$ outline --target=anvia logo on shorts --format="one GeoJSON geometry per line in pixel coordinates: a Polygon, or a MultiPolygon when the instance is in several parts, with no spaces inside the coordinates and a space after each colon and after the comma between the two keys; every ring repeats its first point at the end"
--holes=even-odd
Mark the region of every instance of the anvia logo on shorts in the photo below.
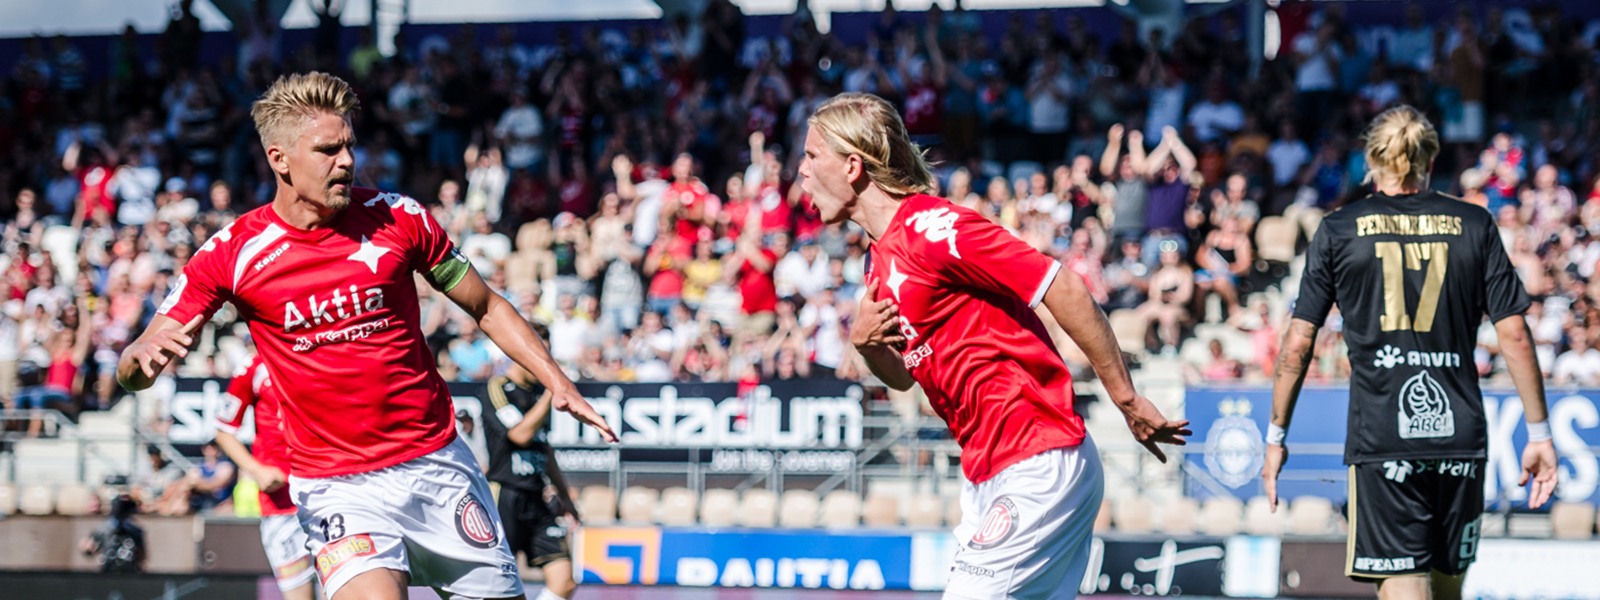
{"type": "Polygon", "coordinates": [[[470,493],[463,496],[456,506],[456,526],[461,538],[470,545],[480,548],[491,548],[497,544],[497,532],[494,524],[481,504],[470,493]]]}

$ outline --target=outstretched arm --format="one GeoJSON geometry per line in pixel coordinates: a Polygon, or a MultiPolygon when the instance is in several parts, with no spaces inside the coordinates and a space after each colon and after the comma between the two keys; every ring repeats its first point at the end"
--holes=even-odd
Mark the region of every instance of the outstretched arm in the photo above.
{"type": "Polygon", "coordinates": [[[173,357],[187,356],[187,346],[193,343],[191,335],[204,319],[204,315],[197,315],[186,325],[164,315],[156,315],[152,319],[144,333],[125,349],[118,360],[117,381],[128,391],[139,391],[150,387],[158,375],[173,357]]]}
{"type": "Polygon", "coordinates": [[[1287,452],[1283,439],[1292,417],[1292,413],[1312,358],[1319,325],[1296,317],[1290,323],[1284,336],[1274,373],[1273,400],[1265,463],[1263,469],[1263,479],[1267,495],[1274,512],[1277,505],[1277,476],[1287,458],[1287,452]]]}
{"type": "Polygon", "coordinates": [[[1166,462],[1166,456],[1157,444],[1186,445],[1185,436],[1192,435],[1187,421],[1168,421],[1151,402],[1136,392],[1124,362],[1120,347],[1104,313],[1094,301],[1081,277],[1070,271],[1058,272],[1044,294],[1043,302],[1058,323],[1087,356],[1111,399],[1122,412],[1134,437],[1162,462],[1166,462]]]}
{"type": "Polygon", "coordinates": [[[469,268],[455,286],[445,292],[448,297],[472,316],[484,333],[516,363],[529,371],[553,393],[552,404],[556,409],[567,411],[581,422],[596,428],[607,441],[616,442],[618,438],[602,418],[578,392],[576,386],[570,381],[551,357],[538,336],[510,303],[489,289],[476,270],[469,268]]]}
{"type": "Polygon", "coordinates": [[[1522,314],[1513,314],[1495,323],[1501,350],[1518,393],[1522,400],[1529,438],[1522,459],[1522,471],[1519,485],[1527,485],[1531,478],[1533,483],[1528,502],[1529,508],[1538,508],[1550,499],[1557,482],[1557,457],[1550,434],[1542,374],[1531,341],[1531,333],[1522,314]]]}

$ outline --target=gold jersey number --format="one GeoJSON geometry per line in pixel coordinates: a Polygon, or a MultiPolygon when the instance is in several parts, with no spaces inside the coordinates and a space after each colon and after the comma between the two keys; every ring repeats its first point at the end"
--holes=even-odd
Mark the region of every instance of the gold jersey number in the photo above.
{"type": "Polygon", "coordinates": [[[1438,307],[1438,300],[1448,265],[1448,243],[1442,242],[1418,243],[1376,242],[1375,253],[1382,262],[1384,309],[1380,322],[1382,331],[1411,330],[1418,332],[1430,332],[1438,307]],[[1405,296],[1404,270],[1423,270],[1425,262],[1427,270],[1415,317],[1408,315],[1405,296]]]}

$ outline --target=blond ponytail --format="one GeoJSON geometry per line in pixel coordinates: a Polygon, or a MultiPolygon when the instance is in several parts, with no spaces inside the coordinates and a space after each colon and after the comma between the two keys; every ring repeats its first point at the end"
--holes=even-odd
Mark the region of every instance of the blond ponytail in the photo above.
{"type": "Polygon", "coordinates": [[[1368,172],[1364,183],[1375,183],[1380,187],[1391,187],[1406,184],[1424,185],[1428,178],[1433,158],[1437,155],[1440,149],[1439,137],[1433,125],[1415,108],[1405,105],[1400,105],[1385,111],[1375,118],[1365,135],[1365,155],[1368,165],[1368,172]]]}

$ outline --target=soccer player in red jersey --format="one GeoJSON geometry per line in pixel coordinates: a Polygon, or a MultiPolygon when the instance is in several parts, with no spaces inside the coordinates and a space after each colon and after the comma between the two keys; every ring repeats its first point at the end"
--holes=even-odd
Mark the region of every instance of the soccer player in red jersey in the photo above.
{"type": "Polygon", "coordinates": [[[974,211],[928,195],[933,177],[892,105],[873,95],[850,92],[822,104],[810,120],[800,174],[825,222],[855,221],[874,240],[867,288],[850,335],[872,371],[892,388],[906,390],[919,383],[963,449],[962,523],[954,531],[959,544],[945,598],[1074,598],[1086,568],[1093,524],[1104,491],[1100,457],[1073,407],[1071,377],[1034,308],[1042,302],[1092,362],[1110,398],[1120,407],[1135,438],[1164,462],[1158,443],[1183,445],[1188,421],[1171,422],[1135,391],[1108,322],[1079,277],[1060,276],[1060,265],[974,211]]]}
{"type": "Polygon", "coordinates": [[[261,512],[260,530],[263,548],[285,600],[312,600],[312,559],[307,550],[307,536],[298,519],[287,482],[287,474],[290,468],[281,423],[280,403],[264,362],[258,355],[248,367],[230,380],[217,416],[217,445],[258,484],[261,512]],[[254,406],[255,439],[249,449],[236,436],[243,423],[247,409],[254,406]]]}
{"type": "Polygon", "coordinates": [[[243,215],[198,248],[145,332],[122,353],[118,379],[130,390],[143,389],[173,356],[184,356],[194,328],[230,301],[246,320],[281,399],[294,500],[302,526],[307,530],[325,592],[334,600],[403,598],[407,584],[434,587],[455,598],[522,598],[523,589],[485,479],[465,442],[456,436],[451,399],[421,333],[414,272],[473,316],[491,340],[553,392],[552,404],[615,441],[615,435],[560,370],[515,308],[488,288],[425,209],[407,196],[352,187],[354,138],[348,115],[358,101],[348,85],[336,77],[316,72],[279,78],[252,107],[252,115],[279,185],[272,203],[243,215]]]}

